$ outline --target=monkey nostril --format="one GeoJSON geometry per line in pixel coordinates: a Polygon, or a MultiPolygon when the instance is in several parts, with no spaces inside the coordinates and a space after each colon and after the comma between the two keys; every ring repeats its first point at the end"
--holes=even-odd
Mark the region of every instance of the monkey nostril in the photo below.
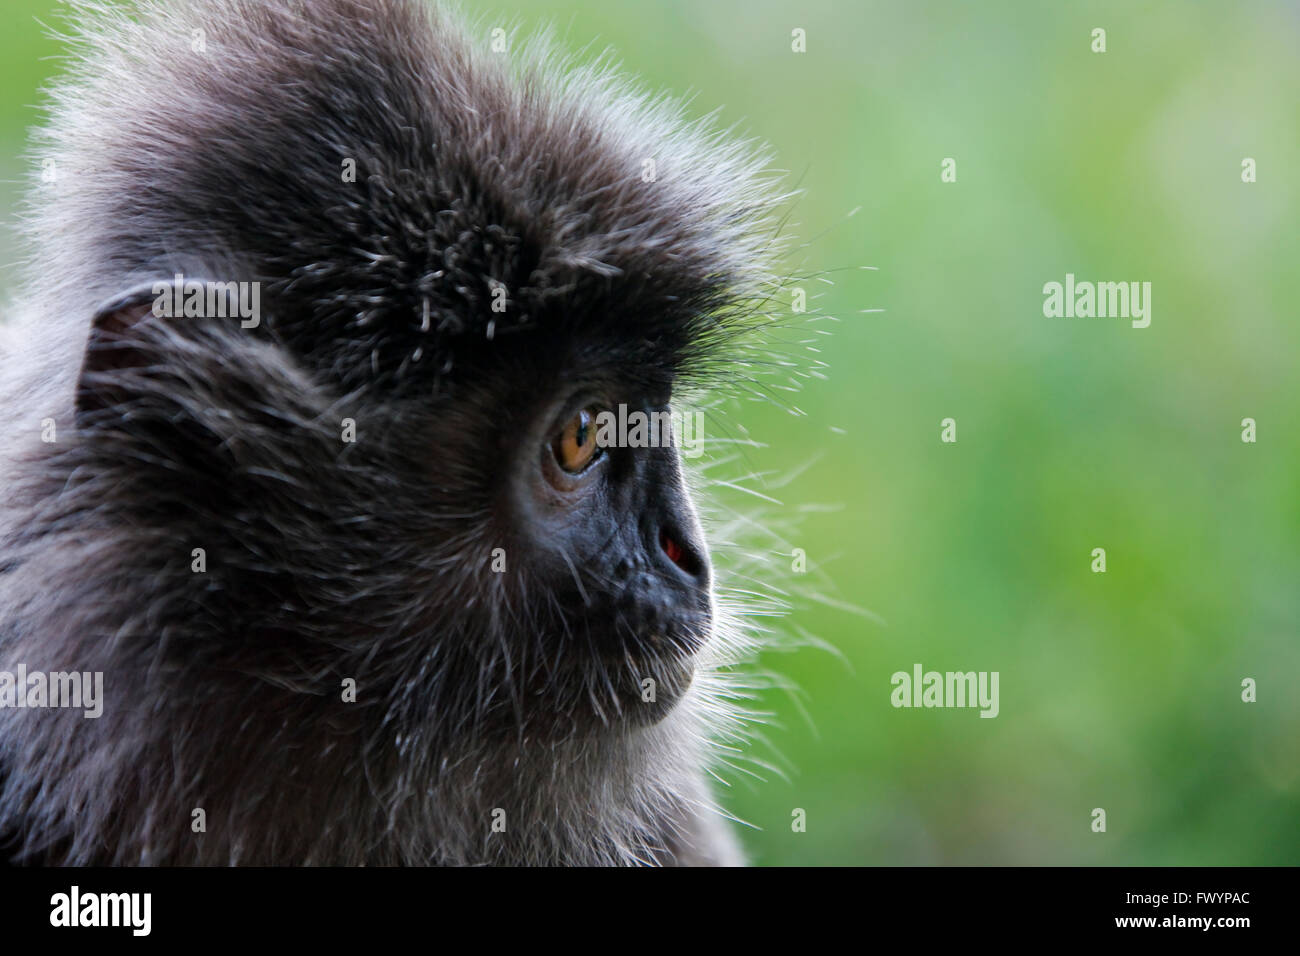
{"type": "Polygon", "coordinates": [[[702,570],[701,562],[697,554],[690,548],[681,544],[677,538],[667,529],[662,529],[660,533],[660,545],[663,551],[672,563],[692,577],[698,577],[702,570]]]}

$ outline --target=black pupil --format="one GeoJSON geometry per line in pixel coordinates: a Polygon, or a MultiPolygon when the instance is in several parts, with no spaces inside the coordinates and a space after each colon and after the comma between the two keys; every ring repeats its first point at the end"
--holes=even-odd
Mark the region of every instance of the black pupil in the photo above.
{"type": "Polygon", "coordinates": [[[579,414],[577,428],[575,434],[575,443],[580,448],[585,447],[588,431],[588,415],[584,412],[579,414]]]}

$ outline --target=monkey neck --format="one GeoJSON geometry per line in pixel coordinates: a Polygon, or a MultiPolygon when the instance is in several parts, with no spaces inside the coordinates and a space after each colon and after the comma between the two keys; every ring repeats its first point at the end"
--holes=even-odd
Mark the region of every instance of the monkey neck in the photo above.
{"type": "MultiPolygon", "coordinates": [[[[111,707],[96,721],[74,713],[44,713],[53,718],[27,724],[28,746],[10,758],[1,806],[12,809],[29,802],[22,780],[56,781],[35,818],[0,820],[0,831],[25,830],[37,857],[54,863],[165,864],[569,864],[652,863],[671,858],[673,843],[708,800],[699,776],[701,731],[690,698],[657,724],[549,741],[466,737],[458,744],[433,727],[378,733],[360,723],[343,722],[320,699],[281,688],[244,691],[245,710],[230,713],[231,694],[212,687],[193,687],[189,694],[177,693],[165,711],[111,707]]],[[[26,714],[0,710],[6,724],[26,714]]]]}

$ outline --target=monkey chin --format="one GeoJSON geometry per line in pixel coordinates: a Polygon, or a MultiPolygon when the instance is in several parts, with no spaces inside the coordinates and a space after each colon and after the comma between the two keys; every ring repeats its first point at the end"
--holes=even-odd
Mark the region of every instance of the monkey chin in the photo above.
{"type": "Polygon", "coordinates": [[[624,725],[630,727],[647,727],[658,723],[668,716],[687,694],[693,684],[696,668],[695,656],[679,654],[658,655],[640,660],[632,657],[634,668],[641,676],[632,678],[626,691],[620,694],[620,713],[624,725]]]}
{"type": "Polygon", "coordinates": [[[648,727],[663,721],[688,694],[695,679],[700,653],[712,636],[711,608],[704,613],[676,611],[674,617],[634,636],[625,633],[621,652],[612,652],[598,669],[611,676],[615,701],[615,721],[626,728],[648,727]]]}
{"type": "Polygon", "coordinates": [[[556,709],[549,718],[543,714],[535,714],[531,721],[533,731],[545,736],[544,726],[554,720],[553,729],[560,736],[604,736],[649,728],[665,720],[690,693],[700,662],[697,652],[703,640],[684,641],[681,636],[660,634],[627,641],[622,647],[607,646],[603,652],[582,660],[571,659],[564,675],[551,690],[560,690],[556,709]]]}

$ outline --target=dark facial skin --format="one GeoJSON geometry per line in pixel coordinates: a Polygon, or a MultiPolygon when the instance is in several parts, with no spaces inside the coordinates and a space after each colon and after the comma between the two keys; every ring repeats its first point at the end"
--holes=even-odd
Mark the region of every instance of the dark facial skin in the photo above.
{"type": "MultiPolygon", "coordinates": [[[[535,612],[539,653],[546,663],[534,676],[532,691],[554,699],[561,729],[581,710],[580,724],[650,723],[663,718],[690,685],[694,655],[708,639],[712,617],[710,564],[699,523],[682,477],[679,451],[668,443],[653,447],[602,447],[575,473],[557,459],[556,440],[568,422],[585,409],[592,415],[621,406],[648,414],[670,409],[671,378],[662,371],[654,379],[588,337],[578,347],[542,346],[540,336],[525,334],[486,350],[481,360],[497,364],[492,386],[457,393],[461,410],[472,409],[471,435],[493,437],[484,475],[491,490],[492,533],[505,554],[509,582],[518,582],[535,612]],[[654,681],[653,700],[646,700],[646,679],[654,681]]],[[[468,361],[462,370],[465,381],[488,381],[468,361]]],[[[530,718],[534,725],[550,716],[544,708],[530,718]]]]}
{"type": "Polygon", "coordinates": [[[668,409],[663,399],[627,395],[615,402],[577,397],[552,403],[540,411],[520,447],[512,479],[506,489],[507,507],[516,515],[526,559],[551,581],[559,604],[568,610],[554,639],[563,641],[567,629],[584,631],[597,660],[588,664],[614,675],[614,697],[631,720],[648,721],[660,718],[691,682],[690,656],[706,641],[711,620],[710,569],[699,525],[682,480],[677,450],[671,447],[606,447],[577,474],[568,473],[557,460],[551,436],[584,406],[601,410],[621,404],[646,413],[668,409]],[[655,701],[643,701],[639,676],[656,681],[655,701]]]}

